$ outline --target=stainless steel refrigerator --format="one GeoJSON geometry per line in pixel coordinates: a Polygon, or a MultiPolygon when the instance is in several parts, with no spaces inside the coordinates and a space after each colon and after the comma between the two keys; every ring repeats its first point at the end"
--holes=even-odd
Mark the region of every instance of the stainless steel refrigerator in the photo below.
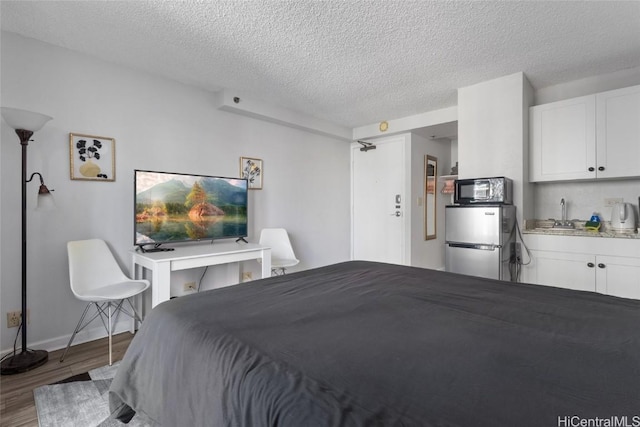
{"type": "Polygon", "coordinates": [[[445,238],[446,242],[445,257],[445,265],[446,271],[463,274],[511,281],[509,263],[514,260],[516,247],[515,240],[515,206],[511,205],[472,206],[464,205],[445,206],[445,238]]]}

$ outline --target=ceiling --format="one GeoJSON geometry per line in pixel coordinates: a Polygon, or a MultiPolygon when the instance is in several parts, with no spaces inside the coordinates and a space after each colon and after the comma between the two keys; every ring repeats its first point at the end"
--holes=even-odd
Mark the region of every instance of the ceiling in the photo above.
{"type": "Polygon", "coordinates": [[[265,1],[1,1],[1,29],[209,90],[230,89],[243,96],[300,112],[350,128],[413,115],[456,105],[458,88],[522,71],[536,89],[596,75],[640,66],[640,1],[591,1],[387,1],[383,0],[265,1]]]}

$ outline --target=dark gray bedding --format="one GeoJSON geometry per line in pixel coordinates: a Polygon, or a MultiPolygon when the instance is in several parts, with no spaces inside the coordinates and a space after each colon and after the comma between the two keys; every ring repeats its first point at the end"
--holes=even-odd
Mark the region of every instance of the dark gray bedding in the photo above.
{"type": "Polygon", "coordinates": [[[571,290],[497,281],[411,267],[354,261],[183,297],[162,304],[152,310],[129,347],[109,392],[112,413],[124,420],[137,410],[164,426],[544,426],[558,426],[562,417],[596,418],[627,417],[628,422],[640,421],[640,302],[571,290]]]}

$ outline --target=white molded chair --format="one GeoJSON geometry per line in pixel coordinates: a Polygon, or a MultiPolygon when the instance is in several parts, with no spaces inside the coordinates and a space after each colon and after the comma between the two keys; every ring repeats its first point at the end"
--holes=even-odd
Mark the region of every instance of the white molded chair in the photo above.
{"type": "Polygon", "coordinates": [[[259,243],[271,248],[271,257],[272,275],[284,275],[287,267],[292,267],[296,265],[300,262],[295,255],[286,230],[282,228],[266,228],[261,231],[259,243]]]}
{"type": "Polygon", "coordinates": [[[78,323],[60,360],[62,362],[77,333],[83,329],[99,316],[109,336],[109,365],[112,365],[112,329],[119,313],[123,312],[141,323],[141,319],[130,300],[130,299],[146,290],[150,284],[148,280],[132,280],[125,275],[105,242],[100,239],[88,239],[90,240],[72,241],[68,242],[67,246],[70,280],[70,286],[75,297],[88,303],[78,323]],[[88,321],[84,322],[86,316],[92,304],[96,309],[96,313],[88,321]],[[128,303],[132,312],[127,311],[123,305],[125,299],[128,303]]]}

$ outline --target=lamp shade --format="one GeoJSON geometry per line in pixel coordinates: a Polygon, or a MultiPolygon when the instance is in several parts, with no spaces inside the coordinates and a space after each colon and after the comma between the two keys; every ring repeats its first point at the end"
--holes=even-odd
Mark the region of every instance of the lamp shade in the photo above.
{"type": "Polygon", "coordinates": [[[55,210],[56,206],[55,201],[51,193],[47,192],[48,193],[39,193],[37,199],[36,211],[50,211],[55,210]]]}
{"type": "Polygon", "coordinates": [[[6,123],[15,130],[25,130],[35,132],[41,129],[52,117],[42,114],[25,110],[6,107],[1,107],[1,114],[6,123]]]}

